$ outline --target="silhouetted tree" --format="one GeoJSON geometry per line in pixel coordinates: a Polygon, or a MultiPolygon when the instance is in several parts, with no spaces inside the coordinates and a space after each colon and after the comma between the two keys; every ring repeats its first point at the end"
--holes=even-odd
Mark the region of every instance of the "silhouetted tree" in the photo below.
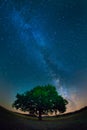
{"type": "Polygon", "coordinates": [[[42,120],[42,114],[44,114],[50,112],[58,111],[62,113],[66,111],[66,106],[68,103],[69,102],[57,93],[59,92],[57,92],[55,87],[51,85],[48,85],[44,86],[38,86],[29,91],[28,91],[23,94],[17,94],[16,96],[16,100],[14,102],[12,106],[23,111],[28,111],[33,114],[38,114],[39,120],[42,120]]]}

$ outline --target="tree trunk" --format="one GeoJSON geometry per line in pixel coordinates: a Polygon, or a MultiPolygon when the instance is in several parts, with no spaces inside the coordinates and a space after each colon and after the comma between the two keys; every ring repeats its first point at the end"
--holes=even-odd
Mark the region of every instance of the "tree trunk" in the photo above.
{"type": "Polygon", "coordinates": [[[40,109],[39,111],[39,118],[38,116],[39,120],[42,120],[42,113],[40,109]]]}

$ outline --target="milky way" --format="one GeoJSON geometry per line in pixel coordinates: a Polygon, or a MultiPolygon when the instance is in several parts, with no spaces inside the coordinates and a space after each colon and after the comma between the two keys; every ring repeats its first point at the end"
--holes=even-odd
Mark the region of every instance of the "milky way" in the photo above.
{"type": "Polygon", "coordinates": [[[1,95],[1,104],[5,105],[6,101],[10,106],[17,92],[23,92],[36,86],[40,84],[41,85],[50,83],[55,85],[59,93],[65,97],[70,102],[69,107],[70,110],[74,109],[74,110],[85,105],[87,106],[85,97],[87,88],[86,86],[87,82],[86,83],[87,71],[87,14],[87,10],[86,6],[87,4],[86,0],[80,1],[82,0],[65,0],[67,1],[61,0],[37,0],[31,1],[25,0],[26,1],[19,0],[21,1],[14,0],[12,1],[10,0],[0,1],[0,82],[1,86],[0,90],[2,94],[1,95]],[[6,87],[7,91],[7,95],[4,91],[6,87]],[[6,98],[10,91],[10,97],[6,98]],[[78,100],[78,104],[76,103],[78,100]]]}

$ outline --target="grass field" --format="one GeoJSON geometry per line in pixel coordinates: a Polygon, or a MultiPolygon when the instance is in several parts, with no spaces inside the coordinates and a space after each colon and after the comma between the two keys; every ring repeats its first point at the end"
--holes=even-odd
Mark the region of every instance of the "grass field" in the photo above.
{"type": "Polygon", "coordinates": [[[86,108],[74,113],[69,114],[61,116],[55,117],[47,117],[43,118],[43,119],[44,120],[40,121],[35,117],[29,117],[25,115],[15,113],[7,110],[1,107],[0,108],[0,130],[87,130],[87,106],[86,108]]]}

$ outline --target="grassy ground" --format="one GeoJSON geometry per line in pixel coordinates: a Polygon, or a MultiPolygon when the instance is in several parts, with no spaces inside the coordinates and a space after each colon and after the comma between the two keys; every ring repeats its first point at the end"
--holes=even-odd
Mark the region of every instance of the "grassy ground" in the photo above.
{"type": "Polygon", "coordinates": [[[37,121],[39,120],[35,117],[30,117],[23,115],[15,113],[9,111],[4,109],[5,108],[0,107],[0,130],[87,130],[87,109],[85,109],[81,111],[74,113],[63,116],[55,117],[51,117],[49,118],[50,117],[43,118],[43,121],[37,121]]]}

